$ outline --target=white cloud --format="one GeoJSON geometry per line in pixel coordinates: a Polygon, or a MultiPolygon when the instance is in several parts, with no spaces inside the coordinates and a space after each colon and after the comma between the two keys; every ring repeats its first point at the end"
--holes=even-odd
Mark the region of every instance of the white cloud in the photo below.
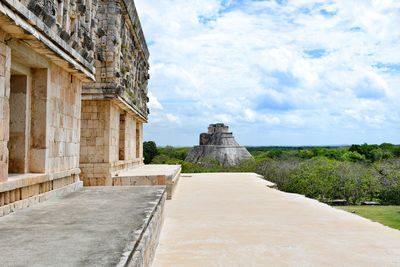
{"type": "Polygon", "coordinates": [[[286,1],[281,5],[273,1],[174,0],[135,0],[151,53],[150,107],[152,111],[151,122],[148,127],[154,135],[149,138],[158,139],[166,127],[166,122],[182,123],[174,130],[182,134],[171,138],[171,144],[189,144],[194,137],[181,135],[205,129],[208,123],[219,121],[231,124],[238,131],[250,130],[243,140],[250,144],[264,144],[267,133],[279,133],[279,138],[269,138],[277,142],[293,144],[293,131],[296,131],[296,142],[304,144],[318,142],[326,144],[354,142],[350,136],[347,140],[338,132],[353,129],[348,135],[357,136],[360,131],[374,132],[376,135],[365,135],[358,142],[377,142],[381,140],[400,143],[400,135],[397,129],[400,91],[400,52],[398,48],[400,32],[399,23],[400,1],[368,1],[358,0],[314,1],[308,0],[286,1]],[[394,140],[384,140],[386,135],[399,137],[394,140]]]}
{"type": "Polygon", "coordinates": [[[180,124],[181,122],[180,118],[179,117],[179,116],[172,114],[168,113],[167,115],[166,113],[166,116],[169,122],[180,124]]]}
{"type": "Polygon", "coordinates": [[[150,109],[154,109],[163,110],[163,107],[158,100],[152,93],[153,92],[149,92],[148,94],[149,100],[148,106],[150,109]]]}

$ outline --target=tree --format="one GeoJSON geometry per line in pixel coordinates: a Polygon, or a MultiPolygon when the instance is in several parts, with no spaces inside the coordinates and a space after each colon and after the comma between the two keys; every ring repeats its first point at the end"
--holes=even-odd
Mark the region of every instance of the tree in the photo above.
{"type": "Polygon", "coordinates": [[[157,154],[158,153],[156,143],[153,141],[148,141],[143,143],[143,149],[144,159],[144,163],[147,164],[151,163],[153,159],[157,154]]]}

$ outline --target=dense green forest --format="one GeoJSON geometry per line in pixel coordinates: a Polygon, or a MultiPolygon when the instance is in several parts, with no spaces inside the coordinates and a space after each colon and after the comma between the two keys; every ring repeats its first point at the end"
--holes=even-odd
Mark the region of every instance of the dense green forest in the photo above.
{"type": "Polygon", "coordinates": [[[375,201],[385,204],[400,205],[400,146],[386,143],[379,145],[355,145],[339,147],[247,147],[255,160],[244,160],[238,167],[230,168],[223,167],[213,158],[204,158],[200,164],[195,164],[184,161],[191,148],[176,148],[169,146],[157,148],[155,142],[144,142],[145,163],[150,164],[181,164],[183,173],[218,172],[255,172],[263,176],[268,180],[276,183],[279,189],[283,191],[302,194],[306,196],[327,202],[334,199],[344,199],[350,204],[358,204],[364,201],[375,201]]]}

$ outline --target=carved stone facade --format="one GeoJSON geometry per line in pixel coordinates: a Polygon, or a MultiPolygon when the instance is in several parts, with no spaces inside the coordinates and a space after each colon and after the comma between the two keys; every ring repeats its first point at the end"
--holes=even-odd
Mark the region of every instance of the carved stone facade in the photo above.
{"type": "Polygon", "coordinates": [[[82,172],[81,177],[85,186],[113,185],[112,177],[118,172],[133,167],[143,165],[143,123],[147,122],[148,113],[147,102],[147,87],[149,76],[148,71],[149,67],[148,62],[149,54],[136,10],[133,1],[98,0],[97,13],[99,24],[97,31],[96,54],[96,82],[84,83],[82,95],[82,121],[80,165],[82,172]]]}
{"type": "Polygon", "coordinates": [[[146,122],[148,114],[147,103],[148,60],[149,54],[133,0],[0,0],[0,216],[58,195],[72,191],[82,186],[82,179],[86,185],[112,185],[111,176],[117,171],[143,164],[142,138],[143,134],[142,124],[146,122]]]}
{"type": "Polygon", "coordinates": [[[96,24],[95,19],[95,7],[87,11],[81,10],[82,3],[75,1],[55,1],[45,0],[33,1],[1,0],[0,5],[0,183],[0,217],[14,211],[75,190],[83,185],[79,178],[80,171],[79,167],[81,112],[81,90],[83,81],[93,80],[95,76],[93,35],[96,24]]]}

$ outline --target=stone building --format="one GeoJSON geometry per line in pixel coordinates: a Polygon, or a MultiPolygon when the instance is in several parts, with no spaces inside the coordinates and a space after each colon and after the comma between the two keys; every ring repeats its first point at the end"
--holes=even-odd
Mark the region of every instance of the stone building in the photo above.
{"type": "Polygon", "coordinates": [[[86,186],[108,186],[115,185],[115,178],[118,172],[143,165],[143,123],[146,123],[149,111],[147,107],[147,85],[149,77],[148,71],[149,67],[148,60],[149,54],[136,9],[132,0],[117,1],[113,0],[97,0],[97,6],[96,17],[99,23],[96,30],[97,38],[95,44],[95,63],[96,69],[95,82],[84,83],[82,93],[82,120],[80,166],[82,171],[81,178],[86,186]]]}
{"type": "Polygon", "coordinates": [[[137,12],[133,0],[0,0],[0,208],[0,216],[16,209],[40,202],[53,196],[72,191],[84,185],[108,186],[113,185],[167,185],[169,198],[179,178],[180,166],[143,168],[143,123],[147,122],[149,111],[147,107],[147,86],[149,78],[148,50],[137,12]],[[133,167],[142,167],[139,171],[132,172],[133,167]]]}
{"type": "Polygon", "coordinates": [[[55,197],[62,196],[74,191],[79,191],[64,198],[0,219],[4,232],[0,239],[0,244],[8,249],[5,253],[8,257],[1,260],[5,265],[64,265],[97,265],[150,266],[157,244],[163,220],[163,209],[168,192],[170,196],[179,178],[180,166],[143,168],[142,127],[148,116],[147,101],[148,61],[149,55],[133,0],[0,0],[0,217],[55,197]],[[124,187],[93,187],[81,189],[82,185],[164,185],[144,188],[124,187]],[[99,220],[105,221],[104,228],[98,225],[99,220]],[[140,171],[131,172],[132,167],[139,167],[140,171]],[[36,251],[36,258],[29,251],[36,251]]]}
{"type": "Polygon", "coordinates": [[[53,196],[73,191],[83,185],[79,178],[80,171],[79,166],[81,102],[81,90],[83,82],[93,81],[95,77],[95,39],[99,22],[96,10],[96,1],[88,0],[84,1],[68,0],[64,1],[42,0],[0,0],[0,7],[0,212],[0,217],[11,212],[43,201],[53,196]]]}
{"type": "Polygon", "coordinates": [[[229,132],[229,127],[220,122],[216,124],[210,124],[208,128],[208,132],[200,134],[200,139],[199,146],[194,146],[189,153],[185,160],[186,161],[196,163],[201,163],[202,160],[207,157],[211,157],[216,159],[224,166],[232,167],[238,165],[242,160],[247,159],[252,159],[252,157],[245,147],[239,145],[236,141],[232,133],[233,132],[229,132]]]}

